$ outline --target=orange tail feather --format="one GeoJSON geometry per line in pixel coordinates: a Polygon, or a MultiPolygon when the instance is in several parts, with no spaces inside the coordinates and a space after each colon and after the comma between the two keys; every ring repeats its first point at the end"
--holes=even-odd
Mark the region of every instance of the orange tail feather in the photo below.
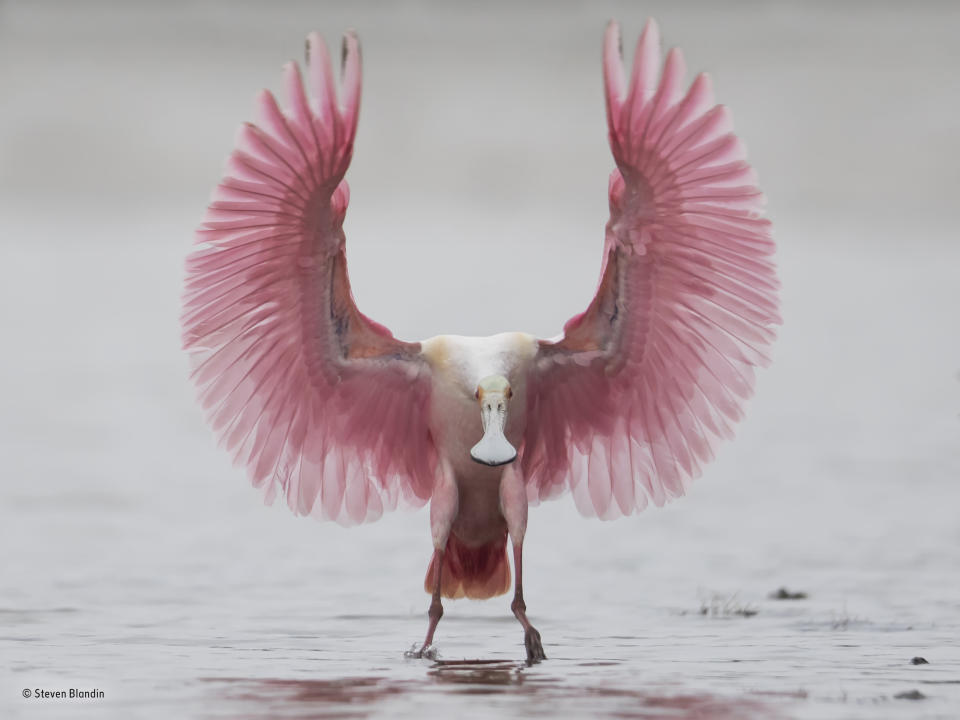
{"type": "MultiPolygon", "coordinates": [[[[441,596],[448,598],[457,598],[486,599],[507,593],[512,585],[506,548],[507,538],[506,532],[500,539],[479,547],[469,547],[452,533],[448,539],[443,559],[443,571],[441,581],[441,596]]],[[[431,561],[427,571],[424,583],[425,590],[429,593],[433,593],[435,581],[435,556],[431,561]]]]}

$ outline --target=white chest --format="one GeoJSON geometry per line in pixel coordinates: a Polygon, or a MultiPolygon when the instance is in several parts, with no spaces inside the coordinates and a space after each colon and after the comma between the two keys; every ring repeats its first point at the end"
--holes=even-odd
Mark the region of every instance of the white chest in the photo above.
{"type": "Polygon", "coordinates": [[[513,393],[508,411],[505,435],[514,446],[519,447],[525,426],[527,374],[536,350],[536,340],[531,336],[520,333],[507,333],[483,338],[452,336],[438,336],[423,342],[423,353],[430,363],[433,373],[433,387],[431,399],[431,428],[439,453],[450,462],[458,474],[478,472],[484,467],[470,460],[469,450],[483,435],[480,408],[475,395],[480,380],[491,375],[503,375],[509,381],[513,393]]]}

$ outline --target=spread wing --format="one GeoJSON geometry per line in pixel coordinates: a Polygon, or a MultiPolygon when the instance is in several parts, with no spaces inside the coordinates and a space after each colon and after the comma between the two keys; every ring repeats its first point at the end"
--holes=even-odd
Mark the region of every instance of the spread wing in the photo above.
{"type": "Polygon", "coordinates": [[[611,215],[606,230],[603,266],[598,291],[586,311],[567,322],[562,339],[540,342],[528,392],[529,413],[522,460],[530,498],[543,499],[569,488],[581,513],[609,518],[643,509],[650,499],[657,505],[684,493],[685,485],[712,457],[716,439],[732,437],[732,423],[740,419],[744,402],[752,393],[755,367],[766,365],[778,315],[778,291],[769,221],[761,217],[762,197],[724,106],[714,106],[708,79],[701,74],[684,95],[681,85],[685,69],[679,49],[669,52],[661,76],[658,27],[650,20],[638,41],[631,81],[626,85],[619,48],[619,28],[612,22],[606,32],[603,61],[610,144],[616,164],[609,183],[611,215]]]}
{"type": "Polygon", "coordinates": [[[420,505],[430,496],[436,459],[427,424],[430,378],[418,344],[395,340],[387,329],[359,313],[350,291],[342,226],[350,192],[343,178],[351,159],[359,108],[361,77],[359,46],[353,33],[345,36],[341,97],[336,96],[328,50],[316,32],[308,37],[309,99],[297,63],[285,66],[285,85],[291,107],[282,111],[268,90],[259,95],[260,125],[244,125],[189,257],[182,320],[184,345],[192,360],[192,375],[214,430],[270,501],[280,491],[293,511],[348,523],[373,520],[401,498],[420,505]]]}

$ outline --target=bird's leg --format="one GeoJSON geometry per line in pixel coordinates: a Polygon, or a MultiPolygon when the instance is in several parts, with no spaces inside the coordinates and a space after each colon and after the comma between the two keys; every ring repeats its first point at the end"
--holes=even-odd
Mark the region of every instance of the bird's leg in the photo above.
{"type": "Polygon", "coordinates": [[[515,591],[511,606],[511,610],[524,629],[524,640],[528,665],[546,659],[540,634],[527,618],[522,585],[522,546],[526,528],[528,509],[525,483],[519,469],[512,464],[505,470],[501,479],[500,492],[501,509],[506,520],[513,547],[515,591]]]}
{"type": "Polygon", "coordinates": [[[434,588],[431,603],[428,612],[429,622],[427,634],[423,644],[417,656],[422,658],[424,654],[432,644],[435,632],[443,613],[441,598],[442,576],[444,553],[444,549],[435,549],[434,556],[434,565],[435,569],[434,578],[434,588]]]}
{"type": "Polygon", "coordinates": [[[458,511],[459,495],[454,474],[448,463],[441,461],[440,473],[431,500],[430,514],[431,520],[431,531],[434,547],[434,565],[435,571],[432,598],[428,612],[429,624],[424,643],[418,652],[412,653],[413,657],[423,657],[432,645],[435,632],[443,613],[441,593],[444,555],[451,528],[458,511]]]}
{"type": "Polygon", "coordinates": [[[515,573],[515,592],[511,608],[515,616],[521,624],[525,633],[524,642],[527,654],[527,663],[532,664],[546,659],[540,634],[530,622],[526,614],[526,606],[523,598],[522,581],[522,543],[514,543],[513,550],[515,573]]]}

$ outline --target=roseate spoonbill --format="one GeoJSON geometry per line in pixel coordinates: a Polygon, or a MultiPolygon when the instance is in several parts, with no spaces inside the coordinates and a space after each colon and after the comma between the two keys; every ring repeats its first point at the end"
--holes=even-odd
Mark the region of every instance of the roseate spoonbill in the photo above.
{"type": "Polygon", "coordinates": [[[354,33],[344,37],[340,97],[335,90],[328,50],[316,32],[307,37],[308,94],[296,62],[285,66],[286,110],[265,90],[259,97],[260,123],[244,125],[187,262],[182,335],[210,423],[270,502],[281,492],[292,511],[347,523],[370,522],[402,501],[419,507],[429,501],[433,553],[424,584],[431,596],[428,630],[419,655],[430,649],[442,612],[441,597],[490,598],[510,590],[507,539],[512,543],[515,583],[512,611],[523,627],[528,662],[545,658],[540,636],[527,617],[522,586],[522,550],[529,505],[569,489],[580,512],[609,520],[679,496],[740,415],[780,322],[770,223],[761,216],[762,197],[724,106],[714,106],[709,80],[701,74],[684,93],[681,51],[671,50],[661,71],[658,26],[650,20],[638,40],[630,80],[623,74],[618,25],[607,27],[602,59],[610,144],[616,165],[609,179],[610,212],[598,289],[586,311],[566,322],[562,335],[546,341],[518,331],[483,338],[442,335],[419,342],[403,342],[359,311],[350,292],[342,225],[348,202],[347,172],[357,127],[361,80],[360,54],[354,33]]]}

